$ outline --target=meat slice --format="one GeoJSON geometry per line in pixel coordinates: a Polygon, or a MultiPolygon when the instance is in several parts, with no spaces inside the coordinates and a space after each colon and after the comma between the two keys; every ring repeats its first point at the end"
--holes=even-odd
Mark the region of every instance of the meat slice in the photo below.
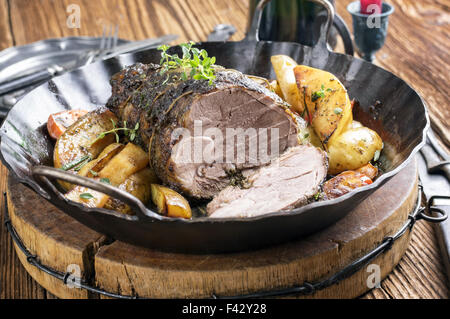
{"type": "Polygon", "coordinates": [[[181,80],[181,75],[175,71],[168,74],[160,74],[158,65],[135,65],[114,76],[111,81],[113,94],[107,105],[129,127],[134,127],[139,122],[139,137],[136,141],[149,152],[150,165],[165,185],[190,197],[201,199],[210,199],[230,184],[232,172],[262,167],[291,147],[298,145],[297,133],[297,125],[286,105],[277,95],[237,71],[231,70],[219,70],[213,83],[207,81],[181,80]]]}
{"type": "Polygon", "coordinates": [[[291,148],[269,165],[256,170],[248,178],[248,188],[229,186],[221,191],[207,206],[207,213],[212,218],[251,217],[279,211],[292,209],[306,204],[318,191],[327,174],[327,160],[326,153],[312,146],[303,145],[291,148]]]}

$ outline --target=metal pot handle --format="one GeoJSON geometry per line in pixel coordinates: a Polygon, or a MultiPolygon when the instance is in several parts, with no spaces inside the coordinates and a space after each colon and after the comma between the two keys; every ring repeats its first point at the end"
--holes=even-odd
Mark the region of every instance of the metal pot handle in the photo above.
{"type": "Polygon", "coordinates": [[[350,32],[342,18],[337,14],[334,17],[334,21],[333,26],[334,26],[341,37],[343,41],[345,54],[349,55],[354,56],[354,49],[352,40],[350,32]]]}
{"type": "MultiPolygon", "coordinates": [[[[316,44],[313,48],[322,51],[328,52],[327,43],[328,36],[334,21],[335,12],[334,8],[329,1],[325,0],[309,0],[323,6],[324,6],[327,11],[327,19],[325,23],[321,26],[321,30],[319,38],[316,44]]],[[[258,3],[255,9],[250,28],[246,36],[243,41],[255,42],[259,41],[259,32],[262,15],[263,11],[265,7],[271,0],[263,0],[258,3]]]]}
{"type": "Polygon", "coordinates": [[[40,177],[51,187],[53,191],[61,197],[65,197],[61,192],[57,190],[55,186],[49,182],[47,178],[62,180],[69,183],[86,187],[93,190],[106,194],[125,203],[131,207],[138,218],[147,217],[161,219],[161,216],[155,213],[149,211],[139,199],[127,192],[106,183],[103,183],[89,178],[76,175],[70,173],[62,170],[47,166],[41,166],[34,166],[31,171],[33,176],[40,177]]]}

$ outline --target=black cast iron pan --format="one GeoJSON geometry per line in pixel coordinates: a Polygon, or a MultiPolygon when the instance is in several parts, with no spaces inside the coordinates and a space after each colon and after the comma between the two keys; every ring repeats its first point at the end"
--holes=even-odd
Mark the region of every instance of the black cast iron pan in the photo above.
{"type": "Polygon", "coordinates": [[[258,19],[266,0],[258,8],[248,36],[242,42],[201,43],[197,46],[207,50],[211,56],[216,56],[218,64],[250,74],[271,78],[275,78],[270,62],[270,56],[277,54],[287,54],[300,63],[326,70],[336,75],[348,89],[350,97],[359,100],[361,106],[355,113],[355,118],[378,132],[382,138],[385,146],[380,159],[384,172],[372,185],[363,187],[334,200],[313,203],[288,212],[276,212],[255,218],[214,220],[205,217],[191,220],[171,219],[156,214],[134,197],[111,186],[73,175],[52,168],[53,143],[47,133],[45,124],[49,115],[62,110],[79,108],[92,109],[105,104],[111,93],[109,82],[111,76],[126,66],[138,62],[159,62],[161,51],[151,50],[122,56],[94,64],[56,78],[32,91],[13,107],[1,128],[1,154],[3,163],[23,182],[66,213],[95,230],[122,241],[138,245],[162,250],[189,253],[214,253],[249,250],[288,241],[317,231],[337,221],[404,167],[424,143],[429,121],[425,105],[419,95],[401,79],[374,65],[351,56],[328,52],[326,45],[327,33],[332,22],[334,11],[332,6],[325,0],[314,0],[326,6],[329,15],[322,28],[320,40],[313,48],[293,43],[258,41],[258,19]],[[102,209],[90,209],[66,200],[54,185],[55,177],[101,191],[124,201],[134,208],[136,216],[128,216],[102,209]],[[382,103],[376,108],[371,108],[378,101],[382,103]]]}

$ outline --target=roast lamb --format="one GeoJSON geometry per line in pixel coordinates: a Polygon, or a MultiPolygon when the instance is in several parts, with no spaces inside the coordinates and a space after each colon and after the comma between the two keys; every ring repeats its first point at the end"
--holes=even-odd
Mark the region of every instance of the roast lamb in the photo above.
{"type": "Polygon", "coordinates": [[[327,173],[327,158],[324,152],[310,145],[299,145],[299,119],[294,116],[289,107],[279,96],[238,71],[222,69],[217,70],[215,81],[183,79],[181,73],[174,70],[162,73],[159,65],[136,64],[111,77],[112,95],[107,105],[121,120],[121,124],[129,128],[138,128],[137,137],[135,141],[148,151],[151,166],[163,184],[193,199],[214,199],[207,205],[207,212],[212,217],[249,217],[305,205],[317,192],[327,173]]]}
{"type": "Polygon", "coordinates": [[[320,191],[319,187],[325,179],[327,174],[327,160],[326,153],[313,146],[303,145],[291,148],[278,158],[272,161],[270,165],[262,167],[253,172],[248,172],[247,181],[247,187],[228,186],[217,195],[207,206],[207,212],[210,217],[217,218],[244,217],[252,217],[279,211],[292,209],[307,204],[310,199],[320,191]]]}
{"type": "Polygon", "coordinates": [[[271,91],[237,71],[224,69],[216,72],[216,78],[213,82],[181,79],[181,74],[175,71],[161,75],[159,65],[136,64],[111,77],[112,95],[107,105],[128,127],[133,128],[139,122],[139,132],[137,142],[149,152],[150,164],[163,183],[173,189],[190,197],[200,199],[210,199],[231,183],[244,170],[256,168],[265,165],[298,143],[296,122],[284,101],[271,91]],[[233,133],[246,133],[240,141],[233,133]],[[207,136],[208,131],[221,133],[207,136]],[[200,146],[200,155],[195,145],[200,146]],[[265,153],[261,156],[260,148],[265,153]],[[211,149],[217,150],[212,154],[211,149]],[[222,139],[215,136],[222,135],[222,139]]]}

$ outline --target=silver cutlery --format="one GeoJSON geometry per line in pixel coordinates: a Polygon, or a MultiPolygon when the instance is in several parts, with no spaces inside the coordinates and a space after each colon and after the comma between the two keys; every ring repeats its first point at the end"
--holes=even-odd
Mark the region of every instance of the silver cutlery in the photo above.
{"type": "MultiPolygon", "coordinates": [[[[429,205],[429,213],[434,214],[431,218],[441,218],[443,212],[446,212],[447,216],[450,214],[450,163],[449,161],[450,155],[440,147],[432,131],[429,130],[427,136],[427,144],[421,149],[420,153],[422,157],[418,156],[419,170],[420,179],[427,202],[429,205]]],[[[448,219],[436,225],[436,232],[444,264],[450,281],[450,222],[448,219]]]]}
{"type": "Polygon", "coordinates": [[[4,95],[39,83],[47,81],[53,77],[87,64],[94,61],[96,57],[101,57],[105,52],[114,50],[118,39],[118,26],[115,27],[115,31],[113,26],[108,27],[104,26],[99,49],[90,51],[76,60],[67,63],[63,65],[52,65],[40,71],[2,83],[0,83],[0,95],[4,95]]]}
{"type": "Polygon", "coordinates": [[[118,28],[116,27],[115,32],[112,27],[107,30],[105,28],[102,36],[99,49],[86,52],[75,60],[62,65],[53,65],[41,71],[32,74],[17,78],[8,82],[0,83],[0,96],[50,80],[51,78],[84,66],[97,61],[111,58],[121,54],[129,53],[154,47],[161,44],[168,43],[176,39],[179,36],[173,35],[168,35],[153,39],[149,39],[117,45],[118,35],[118,28]]]}
{"type": "Polygon", "coordinates": [[[103,29],[103,34],[101,38],[99,48],[93,50],[91,49],[86,51],[73,60],[63,64],[56,64],[41,71],[36,72],[31,75],[20,77],[8,82],[0,83],[0,118],[4,118],[9,110],[22,96],[35,87],[49,80],[53,77],[100,60],[105,60],[121,54],[130,53],[142,50],[153,48],[159,45],[172,42],[179,37],[176,35],[167,35],[157,38],[135,41],[123,44],[117,45],[118,39],[118,29],[116,25],[116,28],[111,27],[103,29]],[[3,89],[3,94],[1,89],[5,83],[9,85],[8,89],[3,89]]]}

